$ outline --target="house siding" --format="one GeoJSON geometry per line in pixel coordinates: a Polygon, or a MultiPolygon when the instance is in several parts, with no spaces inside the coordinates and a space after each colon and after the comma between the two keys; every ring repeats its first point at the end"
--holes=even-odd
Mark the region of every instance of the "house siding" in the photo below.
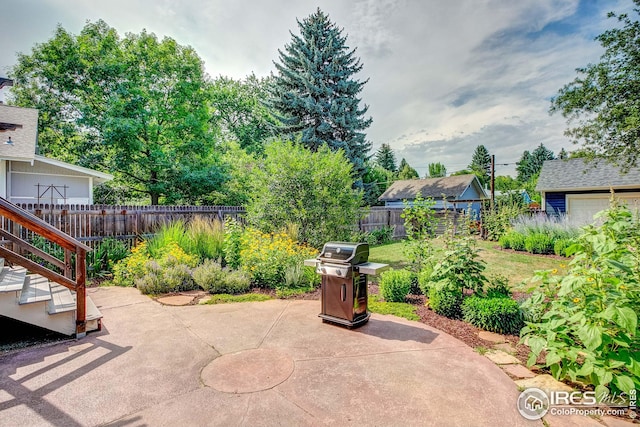
{"type": "Polygon", "coordinates": [[[545,211],[549,214],[557,215],[561,214],[566,213],[566,193],[562,192],[550,192],[544,194],[545,200],[545,211]]]}
{"type": "Polygon", "coordinates": [[[89,204],[93,202],[91,188],[92,183],[89,176],[75,176],[75,172],[56,167],[52,168],[48,165],[37,161],[32,165],[28,163],[11,161],[7,168],[7,198],[14,203],[50,203],[57,204],[70,203],[89,204]],[[68,173],[64,175],[55,173],[68,173]]]}

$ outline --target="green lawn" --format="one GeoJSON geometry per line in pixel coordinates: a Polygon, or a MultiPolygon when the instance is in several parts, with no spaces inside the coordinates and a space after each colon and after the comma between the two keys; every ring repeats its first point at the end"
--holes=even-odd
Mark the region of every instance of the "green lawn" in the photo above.
{"type": "MultiPolygon", "coordinates": [[[[523,281],[530,279],[536,270],[545,270],[559,268],[568,261],[538,255],[534,255],[524,252],[514,252],[501,250],[497,242],[478,240],[477,245],[481,259],[486,262],[485,275],[490,276],[499,274],[506,277],[514,290],[524,291],[531,285],[523,284],[523,281]]],[[[394,268],[405,268],[408,264],[405,259],[402,241],[379,246],[371,247],[369,261],[389,264],[394,268]]],[[[433,243],[437,250],[442,250],[443,243],[441,239],[434,239],[433,243]]]]}

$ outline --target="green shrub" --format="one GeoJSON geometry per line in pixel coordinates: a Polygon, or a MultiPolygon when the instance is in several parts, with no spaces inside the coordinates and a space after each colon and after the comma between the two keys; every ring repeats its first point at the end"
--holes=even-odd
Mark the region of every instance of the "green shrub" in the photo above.
{"type": "Polygon", "coordinates": [[[95,249],[87,254],[87,273],[88,277],[102,277],[112,272],[114,267],[117,262],[125,258],[129,255],[129,250],[123,242],[112,238],[106,238],[96,245],[95,249]]]}
{"type": "Polygon", "coordinates": [[[383,226],[383,227],[369,231],[370,232],[365,233],[363,241],[371,245],[376,245],[388,243],[393,240],[394,230],[395,227],[391,226],[392,227],[383,226]]]}
{"type": "Polygon", "coordinates": [[[418,286],[420,290],[423,295],[427,296],[430,287],[432,283],[432,276],[433,268],[429,267],[425,267],[419,272],[417,276],[418,286]]]}
{"type": "Polygon", "coordinates": [[[264,233],[251,228],[246,228],[240,240],[240,260],[242,269],[250,276],[252,282],[258,286],[274,289],[285,284],[285,273],[289,267],[302,264],[305,258],[315,258],[317,251],[313,248],[299,244],[284,233],[264,233]]]}
{"type": "Polygon", "coordinates": [[[451,287],[448,283],[443,281],[434,283],[429,289],[428,298],[429,296],[428,304],[431,309],[436,313],[452,319],[458,319],[461,315],[461,307],[463,296],[459,289],[451,287]]]}
{"type": "Polygon", "coordinates": [[[511,290],[508,279],[501,275],[496,275],[496,276],[489,278],[489,282],[485,288],[485,296],[489,298],[506,297],[511,297],[511,290]]]}
{"type": "Polygon", "coordinates": [[[224,225],[224,231],[223,250],[224,260],[227,265],[234,269],[240,268],[241,264],[240,252],[242,247],[241,239],[242,239],[243,232],[241,224],[236,220],[230,217],[226,217],[224,225]]]}
{"type": "Polygon", "coordinates": [[[380,293],[386,302],[404,302],[406,297],[409,293],[412,281],[412,275],[410,271],[406,270],[389,270],[382,273],[380,277],[380,293]]]}
{"type": "Polygon", "coordinates": [[[294,142],[271,141],[265,148],[265,156],[252,168],[249,183],[251,196],[245,206],[247,221],[256,228],[267,233],[276,233],[292,222],[298,226],[298,241],[307,243],[318,248],[327,241],[348,239],[354,224],[356,224],[361,214],[362,191],[354,189],[353,165],[341,150],[334,152],[325,144],[313,151],[309,150],[302,145],[294,142]]]}
{"type": "Polygon", "coordinates": [[[145,274],[135,279],[135,284],[142,294],[157,294],[190,290],[196,289],[197,287],[191,275],[191,269],[186,264],[175,264],[164,267],[154,260],[150,260],[145,265],[145,274]]]}
{"type": "Polygon", "coordinates": [[[162,276],[155,273],[148,273],[134,280],[135,285],[142,294],[149,295],[149,294],[153,295],[161,293],[163,288],[162,281],[162,276]]]}
{"type": "Polygon", "coordinates": [[[561,239],[556,239],[554,243],[554,247],[553,247],[555,255],[567,257],[566,251],[568,248],[574,244],[574,239],[569,239],[559,238],[561,239]]]}
{"type": "Polygon", "coordinates": [[[145,265],[150,259],[146,242],[142,242],[131,250],[131,253],[124,259],[115,264],[113,270],[113,283],[117,286],[135,286],[135,280],[142,277],[146,274],[145,265]]]}
{"type": "Polygon", "coordinates": [[[192,277],[190,267],[184,264],[177,264],[171,265],[163,269],[162,276],[167,292],[174,292],[192,290],[196,289],[197,287],[192,277]]]}
{"type": "Polygon", "coordinates": [[[535,254],[549,254],[553,253],[554,249],[554,241],[552,236],[547,234],[539,233],[535,233],[528,235],[525,239],[525,247],[526,251],[535,254]]]}
{"type": "Polygon", "coordinates": [[[220,264],[212,260],[207,260],[193,270],[193,278],[198,285],[208,292],[214,294],[229,293],[231,294],[240,293],[248,290],[250,285],[248,276],[241,271],[222,268],[220,264]]]}
{"type": "Polygon", "coordinates": [[[186,229],[186,242],[187,248],[184,249],[189,253],[196,256],[201,260],[209,259],[222,260],[224,254],[223,249],[225,236],[225,232],[223,224],[219,219],[209,219],[198,216],[190,221],[186,229]]]}
{"type": "Polygon", "coordinates": [[[186,233],[186,227],[184,221],[180,220],[162,224],[155,234],[147,240],[147,249],[151,258],[160,258],[161,254],[165,247],[172,243],[177,245],[184,251],[186,252],[190,246],[189,239],[186,233]]]}
{"type": "Polygon", "coordinates": [[[445,243],[445,251],[433,268],[432,281],[436,282],[443,281],[448,282],[451,287],[458,290],[461,296],[464,289],[469,289],[476,293],[481,293],[487,278],[482,274],[485,268],[485,263],[480,259],[474,240],[468,237],[454,237],[450,241],[445,243]]]}
{"type": "Polygon", "coordinates": [[[533,365],[544,350],[545,357],[544,364],[556,379],[577,382],[593,387],[597,395],[604,395],[609,392],[627,393],[640,388],[640,330],[638,326],[638,314],[640,310],[640,218],[624,206],[618,206],[613,200],[610,209],[597,215],[604,223],[585,227],[570,250],[573,256],[566,273],[557,274],[554,270],[535,273],[542,284],[522,306],[531,306],[544,314],[523,328],[521,341],[527,343],[531,350],[527,365],[533,365]]]}
{"type": "Polygon", "coordinates": [[[506,297],[495,297],[487,298],[476,296],[472,296],[465,299],[462,305],[463,320],[475,326],[488,331],[503,334],[518,334],[524,325],[522,314],[518,303],[513,299],[506,297]]]}
{"type": "Polygon", "coordinates": [[[499,239],[499,243],[503,249],[512,249],[518,251],[525,251],[525,241],[526,237],[521,233],[515,230],[511,230],[506,233],[499,239]]]}
{"type": "Polygon", "coordinates": [[[436,202],[431,198],[423,199],[420,195],[411,203],[404,201],[404,209],[401,215],[403,219],[407,237],[404,241],[404,253],[410,264],[410,269],[416,273],[420,271],[426,266],[431,265],[434,250],[431,239],[434,235],[438,220],[434,208],[436,202]]]}
{"type": "Polygon", "coordinates": [[[501,241],[502,236],[506,234],[511,227],[511,222],[519,216],[526,210],[520,194],[516,194],[515,199],[505,198],[501,198],[497,199],[494,208],[486,207],[482,213],[483,227],[486,240],[501,241]]]}

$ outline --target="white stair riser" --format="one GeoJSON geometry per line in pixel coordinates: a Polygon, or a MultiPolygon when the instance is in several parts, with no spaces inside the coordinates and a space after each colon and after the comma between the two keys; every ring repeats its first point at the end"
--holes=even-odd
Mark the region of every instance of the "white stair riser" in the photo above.
{"type": "Polygon", "coordinates": [[[0,314],[7,317],[67,335],[71,335],[75,334],[75,311],[69,311],[51,315],[48,312],[47,302],[40,302],[36,303],[19,305],[18,302],[19,297],[14,293],[2,293],[0,296],[0,314]]]}
{"type": "MultiPolygon", "coordinates": [[[[67,335],[74,335],[76,331],[76,319],[75,294],[62,286],[51,282],[39,275],[30,275],[23,279],[23,287],[13,283],[10,288],[0,289],[0,315],[11,318],[40,327],[67,335]]],[[[94,331],[99,329],[102,315],[88,295],[86,300],[87,308],[86,332],[94,331]]],[[[10,268],[0,266],[2,273],[0,277],[0,284],[10,268]]],[[[16,281],[16,270],[10,270],[12,283],[16,281]]]]}

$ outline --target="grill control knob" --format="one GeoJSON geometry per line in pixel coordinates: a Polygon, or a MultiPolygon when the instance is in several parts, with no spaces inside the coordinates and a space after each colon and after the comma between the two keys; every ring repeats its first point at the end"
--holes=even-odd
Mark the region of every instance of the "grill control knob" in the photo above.
{"type": "Polygon", "coordinates": [[[338,269],[339,270],[336,270],[337,275],[340,277],[342,277],[344,275],[343,271],[338,269]]]}

